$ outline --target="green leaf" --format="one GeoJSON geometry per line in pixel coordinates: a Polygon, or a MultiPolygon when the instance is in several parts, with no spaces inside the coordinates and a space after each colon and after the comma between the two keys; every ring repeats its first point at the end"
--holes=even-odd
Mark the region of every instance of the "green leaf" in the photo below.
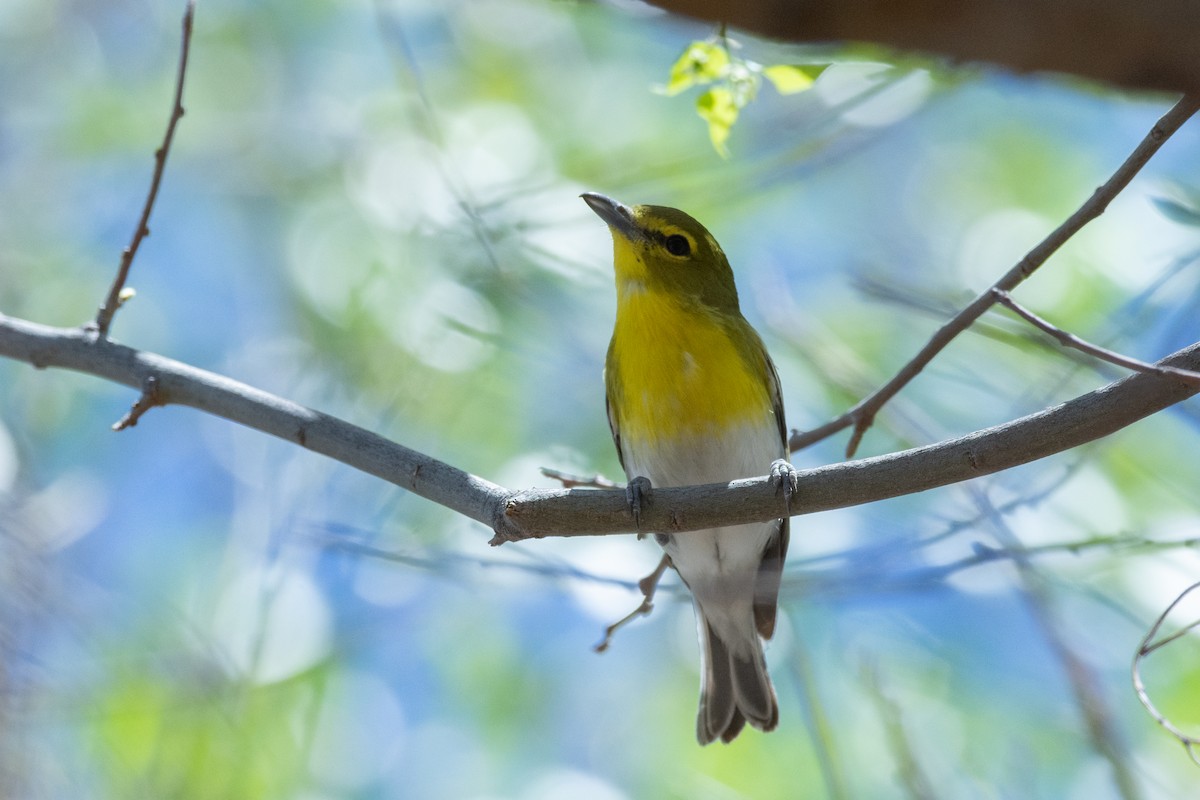
{"type": "Polygon", "coordinates": [[[729,56],[725,49],[716,43],[708,41],[696,41],[689,46],[671,68],[669,80],[664,90],[667,95],[672,96],[695,85],[704,85],[720,79],[728,72],[730,61],[729,56]]]}
{"type": "Polygon", "coordinates": [[[733,126],[738,118],[739,108],[730,89],[723,87],[715,87],[705,92],[697,99],[696,106],[698,115],[708,123],[710,139],[714,147],[722,157],[727,158],[730,154],[726,144],[733,126]]]}
{"type": "Polygon", "coordinates": [[[792,65],[782,64],[764,68],[762,73],[773,85],[780,94],[793,94],[809,89],[817,77],[828,68],[829,64],[819,65],[792,65]]]}

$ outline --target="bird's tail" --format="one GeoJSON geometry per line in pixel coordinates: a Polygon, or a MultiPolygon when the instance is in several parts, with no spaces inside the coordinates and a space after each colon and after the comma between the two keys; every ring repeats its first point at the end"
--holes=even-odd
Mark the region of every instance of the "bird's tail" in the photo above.
{"type": "Polygon", "coordinates": [[[765,732],[773,730],[778,723],[779,711],[776,696],[766,668],[762,644],[752,622],[748,619],[745,628],[745,636],[736,641],[727,636],[723,638],[697,605],[703,653],[701,696],[697,724],[697,738],[702,745],[711,743],[718,738],[730,743],[747,723],[765,732]]]}

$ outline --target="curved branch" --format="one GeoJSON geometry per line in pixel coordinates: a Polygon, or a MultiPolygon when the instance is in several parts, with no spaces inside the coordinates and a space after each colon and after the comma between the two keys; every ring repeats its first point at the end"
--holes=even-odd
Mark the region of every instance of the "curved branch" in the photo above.
{"type": "Polygon", "coordinates": [[[155,354],[130,348],[80,328],[56,328],[0,315],[0,354],[41,368],[59,367],[91,374],[145,392],[146,386],[154,386],[154,405],[186,405],[305,447],[392,483],[494,528],[508,492],[499,486],[361,428],[226,377],[155,354]]]}
{"type": "Polygon", "coordinates": [[[891,48],[938,54],[957,61],[990,62],[1018,72],[1060,72],[1131,89],[1194,92],[1200,90],[1200,62],[1195,57],[1195,32],[1200,29],[1200,5],[1192,0],[1155,0],[1152,6],[1124,0],[989,0],[825,0],[745,0],[735,3],[724,0],[651,0],[662,9],[715,23],[724,23],[765,37],[800,42],[855,41],[877,43],[891,48]]]}
{"type": "Polygon", "coordinates": [[[1153,372],[1163,375],[1167,375],[1200,388],[1200,373],[1170,367],[1151,364],[1116,352],[1092,343],[1056,326],[1035,314],[1018,303],[1005,291],[994,288],[993,293],[998,302],[1032,325],[1055,339],[1064,347],[1072,348],[1101,360],[1130,370],[1142,372],[1153,372]]]}
{"type": "Polygon", "coordinates": [[[1008,271],[953,317],[941,326],[914,357],[907,362],[889,381],[838,417],[811,431],[794,433],[789,440],[789,450],[794,452],[852,425],[854,429],[846,447],[846,457],[852,457],[866,432],[883,406],[912,381],[949,344],[999,301],[999,295],[1013,290],[1046,262],[1055,252],[1088,223],[1100,216],[1169,137],[1200,108],[1200,95],[1183,97],[1159,119],[1134,150],[1106,182],[1096,189],[1082,205],[1008,271]]]}
{"type": "MultiPolygon", "coordinates": [[[[998,472],[1064,451],[1108,435],[1139,420],[1196,394],[1196,387],[1151,373],[1137,373],[1054,407],[997,426],[924,447],[797,472],[799,501],[793,500],[790,511],[795,515],[842,508],[919,492],[998,472]]],[[[722,484],[653,490],[643,501],[641,513],[645,531],[678,532],[781,517],[786,505],[769,478],[761,477],[722,484]]],[[[507,502],[507,516],[528,536],[595,534],[628,530],[629,517],[622,491],[573,490],[532,490],[514,495],[507,502]]],[[[1156,363],[1194,371],[1200,366],[1200,346],[1198,342],[1156,363]]]]}
{"type": "Polygon", "coordinates": [[[1159,639],[1158,633],[1171,613],[1187,596],[1200,587],[1200,583],[1193,583],[1174,599],[1160,615],[1140,643],[1131,668],[1131,676],[1136,695],[1146,710],[1159,725],[1181,742],[1192,761],[1200,766],[1200,755],[1197,751],[1200,740],[1185,733],[1159,710],[1151,699],[1143,681],[1141,670],[1144,660],[1153,652],[1183,637],[1200,625],[1200,620],[1195,621],[1159,639]]]}
{"type": "MultiPolygon", "coordinates": [[[[511,491],[358,427],[233,380],[160,356],[120,345],[80,329],[55,328],[0,315],[0,355],[40,367],[62,367],[99,376],[141,391],[154,378],[156,405],[184,404],[290,441],[395,484],[493,528],[493,544],[531,538],[630,532],[634,526],[624,491],[583,489],[511,491]]],[[[1061,452],[1107,435],[1197,393],[1196,387],[1152,373],[1138,373],[1062,404],[1004,424],[925,447],[797,472],[800,503],[792,502],[791,514],[804,514],[862,504],[926,490],[982,476],[1061,452]]],[[[644,531],[679,532],[781,517],[788,506],[769,477],[762,477],[726,483],[648,491],[640,510],[644,531]]],[[[1192,370],[1200,369],[1200,342],[1157,363],[1192,370]]]]}

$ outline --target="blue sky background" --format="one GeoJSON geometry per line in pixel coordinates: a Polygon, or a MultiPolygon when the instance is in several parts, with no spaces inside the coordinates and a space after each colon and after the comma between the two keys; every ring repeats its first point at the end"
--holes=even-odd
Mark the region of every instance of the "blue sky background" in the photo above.
{"type": "MultiPolygon", "coordinates": [[[[1118,769],[1148,798],[1184,796],[1196,769],[1136,703],[1127,675],[1134,648],[1153,620],[1196,576],[1196,413],[1186,403],[1088,447],[967,485],[796,520],[780,630],[767,655],[783,707],[779,730],[700,750],[692,737],[699,670],[692,611],[675,580],[665,584],[653,615],[624,629],[605,655],[590,652],[605,626],[638,604],[633,583],[657,562],[654,545],[622,536],[487,547],[490,531],[351,469],[187,408],[152,409],[133,430],[110,432],[134,395],[94,378],[0,361],[0,777],[12,797],[585,798],[919,797],[922,784],[941,797],[1119,798],[1118,769]],[[1092,741],[1060,652],[1079,657],[1119,750],[1116,768],[1092,741]],[[980,547],[1007,547],[999,522],[1027,547],[1050,545],[1023,579],[1010,560],[954,569],[980,547]]],[[[114,339],[236,378],[363,426],[509,487],[549,485],[539,467],[619,475],[606,424],[600,371],[613,313],[608,233],[576,195],[585,190],[684,208],[709,226],[732,258],[746,315],[764,335],[781,372],[789,424],[806,429],[833,417],[893,374],[941,323],[1049,232],[1110,175],[1174,98],[1122,95],[1052,77],[866,64],[860,51],[792,48],[739,36],[742,56],[765,64],[837,61],[808,93],[781,97],[766,85],[734,129],[727,161],[716,155],[687,95],[655,94],[686,44],[713,32],[642,7],[536,1],[203,3],[198,8],[186,107],[151,227],[130,279],[139,294],[116,318],[114,339]]],[[[182,3],[7,0],[0,16],[0,312],[55,325],[78,325],[95,314],[135,221],[170,104],[182,3]]],[[[1174,137],[1125,193],[1016,294],[1019,300],[1077,334],[1149,361],[1196,340],[1197,230],[1163,216],[1155,197],[1189,198],[1200,157],[1195,122],[1174,137]]],[[[1004,313],[990,313],[887,407],[860,450],[870,456],[991,426],[1098,387],[1121,372],[1064,354],[1004,313]]],[[[1156,702],[1182,725],[1194,721],[1195,646],[1186,640],[1155,655],[1146,672],[1156,702]]],[[[841,459],[844,435],[793,456],[805,468],[841,459]]]]}

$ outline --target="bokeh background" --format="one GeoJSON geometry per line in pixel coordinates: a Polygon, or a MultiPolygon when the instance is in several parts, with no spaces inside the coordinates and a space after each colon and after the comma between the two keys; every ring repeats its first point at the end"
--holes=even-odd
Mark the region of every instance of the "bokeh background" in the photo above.
{"type": "MultiPolygon", "coordinates": [[[[186,408],[155,409],[122,434],[110,431],[135,394],[86,376],[0,361],[0,795],[16,798],[761,798],[781,797],[1180,798],[1194,790],[1198,769],[1140,707],[1129,683],[1129,662],[1152,620],[1200,573],[1196,404],[1171,409],[1097,444],[964,486],[796,520],[779,631],[767,654],[783,706],[780,729],[701,750],[693,739],[699,661],[690,604],[669,579],[651,616],[624,629],[606,654],[591,652],[604,626],[636,607],[635,581],[657,562],[655,545],[625,535],[487,547],[490,531],[386,484],[292,446],[186,408]]],[[[780,369],[789,424],[806,429],[835,416],[894,373],[943,321],[1058,224],[1112,172],[1174,98],[1124,95],[1065,79],[905,61],[857,49],[792,48],[740,36],[742,56],[764,64],[835,62],[810,91],[782,98],[766,85],[733,130],[728,160],[715,153],[689,94],[656,94],[683,48],[714,31],[643,6],[542,0],[201,1],[197,14],[186,106],[155,215],[130,281],[139,294],[117,317],[113,338],[233,377],[356,423],[509,487],[552,486],[539,467],[619,476],[604,411],[601,366],[614,312],[608,233],[577,196],[584,189],[684,208],[707,224],[732,257],[745,313],[763,334],[780,369]]],[[[0,5],[0,313],[63,326],[92,318],[136,221],[170,104],[184,3],[161,0],[5,0],[0,5]]],[[[1199,338],[1200,236],[1186,213],[1200,163],[1200,123],[1186,125],[1112,207],[1019,291],[1018,299],[1080,335],[1150,361],[1199,338]]],[[[1065,352],[1004,313],[991,313],[887,407],[860,452],[879,454],[1000,423],[1107,383],[1121,371],[1065,352]]],[[[1145,673],[1154,700],[1181,726],[1197,722],[1198,649],[1186,638],[1152,656],[1145,673]]],[[[842,459],[845,433],[793,457],[804,468],[842,459]]]]}

